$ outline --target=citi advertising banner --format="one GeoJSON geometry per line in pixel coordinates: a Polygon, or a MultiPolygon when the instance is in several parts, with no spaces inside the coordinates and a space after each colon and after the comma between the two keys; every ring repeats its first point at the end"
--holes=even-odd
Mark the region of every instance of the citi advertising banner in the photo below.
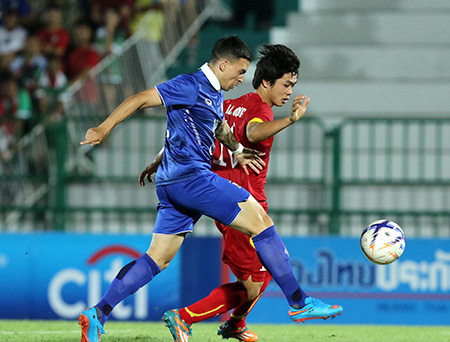
{"type": "MultiPolygon", "coordinates": [[[[0,318],[57,319],[76,319],[85,308],[98,302],[112,280],[121,268],[147,250],[151,240],[151,236],[130,236],[67,234],[29,234],[19,235],[2,234],[0,238],[0,286],[1,290],[0,311],[0,318]]],[[[151,283],[139,290],[114,309],[112,319],[131,320],[159,320],[165,311],[178,305],[180,293],[180,262],[177,256],[170,265],[172,272],[162,272],[151,283]]]]}
{"type": "MultiPolygon", "coordinates": [[[[361,252],[359,239],[354,238],[282,238],[290,254],[292,267],[297,279],[307,294],[330,304],[341,304],[344,309],[342,315],[328,322],[338,324],[389,324],[446,325],[450,324],[450,239],[406,239],[406,248],[401,258],[389,265],[377,265],[370,262],[361,252]]],[[[248,322],[286,323],[290,321],[287,315],[288,306],[286,300],[273,280],[248,318],[248,322]]],[[[307,322],[324,324],[322,320],[307,322]]]]}
{"type": "MultiPolygon", "coordinates": [[[[150,244],[152,235],[118,235],[43,233],[41,234],[0,234],[0,319],[77,319],[84,309],[97,303],[121,268],[144,253],[150,244]]],[[[168,268],[159,274],[149,283],[114,308],[110,320],[160,320],[165,311],[187,305],[199,300],[220,284],[221,276],[221,238],[193,238],[189,236],[184,242],[177,256],[173,259],[168,268]]]]}
{"type": "MultiPolygon", "coordinates": [[[[339,324],[393,324],[450,325],[450,239],[407,239],[405,252],[402,257],[391,265],[376,265],[367,260],[361,252],[358,238],[322,238],[282,238],[291,256],[292,267],[299,282],[307,294],[331,304],[341,304],[344,309],[342,315],[329,322],[339,324]]],[[[150,235],[99,235],[77,234],[0,234],[0,319],[76,319],[81,311],[99,300],[113,278],[123,266],[146,251],[151,239],[150,235]]],[[[167,270],[162,272],[149,284],[130,296],[113,311],[112,319],[127,320],[159,320],[166,310],[188,305],[205,296],[221,282],[221,238],[197,238],[192,234],[184,243],[180,251],[167,270]]],[[[288,305],[277,285],[273,280],[248,317],[249,323],[292,323],[287,316],[288,305]]],[[[306,324],[327,324],[321,320],[306,324]]]]}

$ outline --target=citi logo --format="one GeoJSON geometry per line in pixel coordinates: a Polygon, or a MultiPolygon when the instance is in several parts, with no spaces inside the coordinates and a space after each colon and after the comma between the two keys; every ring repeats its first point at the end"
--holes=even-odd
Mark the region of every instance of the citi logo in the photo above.
{"type": "MultiPolygon", "coordinates": [[[[75,268],[66,268],[59,271],[52,277],[48,286],[47,296],[49,304],[55,313],[62,318],[67,319],[75,319],[83,310],[99,301],[111,282],[123,266],[128,263],[132,259],[136,259],[142,254],[134,249],[124,245],[109,245],[93,253],[85,262],[90,266],[88,271],[75,268]],[[110,260],[108,266],[95,267],[99,262],[109,256],[110,260]],[[78,293],[84,293],[87,295],[79,295],[70,294],[71,291],[78,293]]],[[[114,308],[111,316],[121,320],[136,319],[140,320],[147,319],[148,315],[148,297],[147,288],[143,287],[130,298],[132,302],[129,301],[121,303],[114,308]]]]}

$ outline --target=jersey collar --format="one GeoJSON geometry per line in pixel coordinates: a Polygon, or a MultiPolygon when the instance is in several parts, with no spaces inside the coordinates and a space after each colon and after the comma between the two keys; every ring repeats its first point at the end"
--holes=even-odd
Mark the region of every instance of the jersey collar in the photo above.
{"type": "Polygon", "coordinates": [[[215,89],[216,91],[220,91],[221,89],[220,83],[217,77],[209,67],[208,63],[206,63],[202,65],[200,69],[201,69],[211,84],[215,89]]]}

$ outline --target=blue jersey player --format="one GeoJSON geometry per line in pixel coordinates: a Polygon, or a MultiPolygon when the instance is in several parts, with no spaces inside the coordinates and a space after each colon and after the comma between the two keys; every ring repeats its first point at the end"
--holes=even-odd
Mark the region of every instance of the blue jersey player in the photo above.
{"type": "MultiPolygon", "coordinates": [[[[181,75],[150,89],[129,97],[116,108],[106,120],[97,127],[90,128],[81,144],[99,145],[115,126],[141,108],[163,105],[167,108],[167,128],[162,162],[158,169],[156,181],[157,194],[159,199],[158,212],[149,249],[142,256],[123,267],[112,282],[102,299],[94,306],[85,310],[79,318],[82,329],[82,342],[100,341],[104,325],[114,307],[128,296],[149,282],[168,265],[179,249],[187,232],[192,232],[193,226],[202,215],[206,215],[251,237],[262,263],[269,270],[288,300],[290,317],[294,320],[331,317],[341,313],[342,307],[328,305],[306,295],[297,282],[290,266],[288,253],[276,232],[272,220],[257,201],[244,189],[211,172],[211,161],[215,138],[233,152],[245,171],[248,167],[257,173],[264,165],[258,152],[244,147],[236,140],[224,118],[222,109],[223,91],[227,91],[242,82],[252,57],[251,51],[238,37],[232,36],[218,40],[212,51],[210,61],[193,74],[181,75]]],[[[191,330],[172,310],[164,318],[175,341],[188,341],[191,330]]]]}

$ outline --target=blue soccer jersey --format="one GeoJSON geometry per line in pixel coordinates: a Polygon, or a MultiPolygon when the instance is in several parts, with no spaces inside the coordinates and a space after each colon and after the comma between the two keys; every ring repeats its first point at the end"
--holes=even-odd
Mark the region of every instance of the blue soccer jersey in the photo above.
{"type": "Polygon", "coordinates": [[[156,174],[156,186],[176,183],[194,177],[199,172],[211,170],[211,160],[214,147],[216,129],[223,119],[223,92],[220,87],[219,81],[206,64],[196,73],[180,75],[156,87],[167,109],[167,127],[163,158],[156,174]]]}

